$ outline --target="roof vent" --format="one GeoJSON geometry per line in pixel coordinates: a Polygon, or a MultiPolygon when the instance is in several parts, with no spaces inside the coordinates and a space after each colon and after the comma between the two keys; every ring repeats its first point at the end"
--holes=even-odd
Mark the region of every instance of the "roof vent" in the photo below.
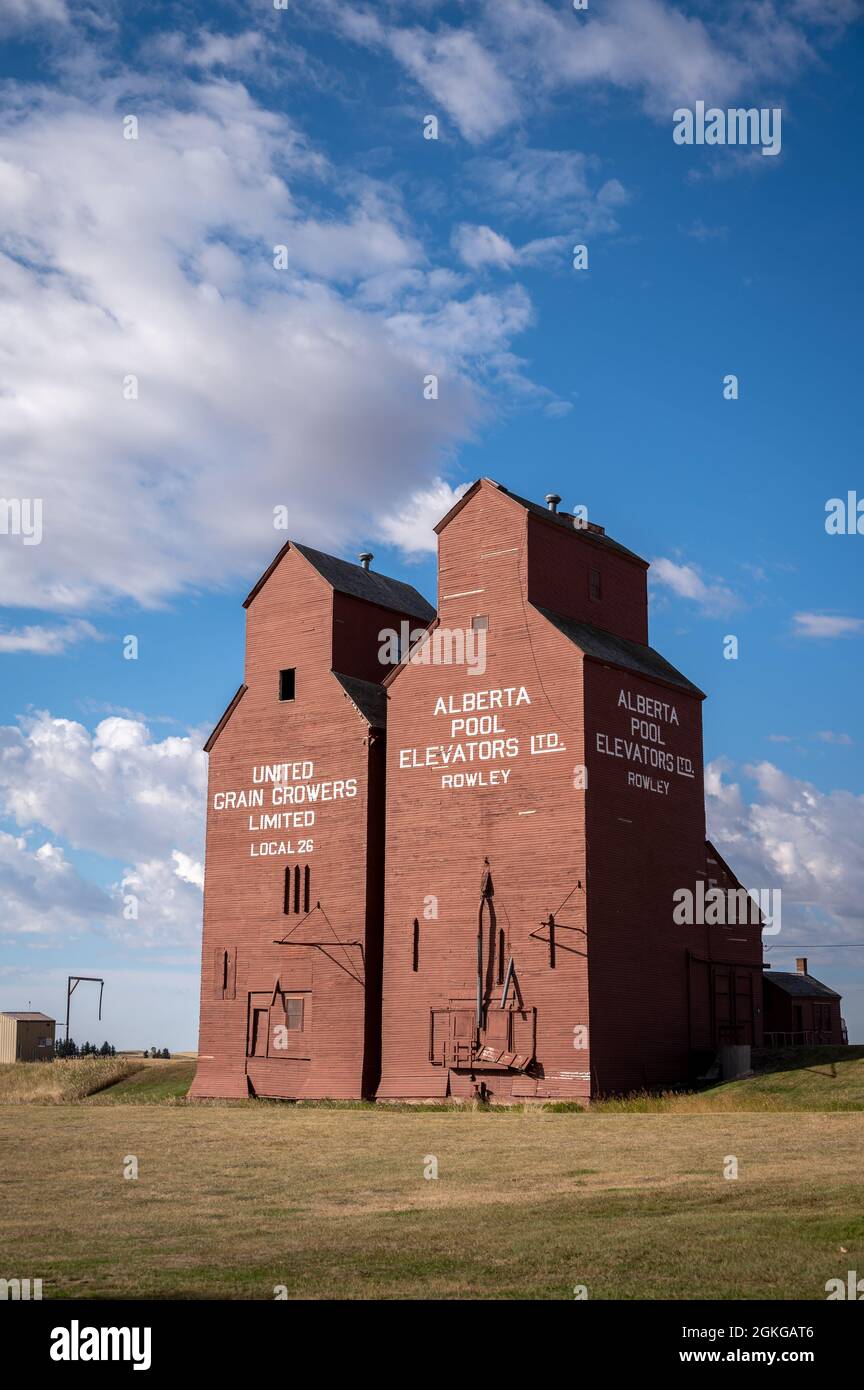
{"type": "Polygon", "coordinates": [[[364,570],[369,570],[371,562],[374,558],[374,555],[370,552],[363,552],[358,557],[360,564],[364,570]]]}
{"type": "Polygon", "coordinates": [[[557,513],[558,506],[562,499],[558,494],[546,494],[545,499],[548,509],[553,513],[557,513]]]}
{"type": "Polygon", "coordinates": [[[807,968],[808,964],[807,958],[796,958],[796,971],[798,975],[808,975],[808,970],[807,968]]]}

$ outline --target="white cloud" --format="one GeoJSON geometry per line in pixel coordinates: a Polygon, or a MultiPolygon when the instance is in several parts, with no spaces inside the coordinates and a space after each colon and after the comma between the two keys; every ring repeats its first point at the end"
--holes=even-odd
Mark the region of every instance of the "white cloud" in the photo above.
{"type": "Polygon", "coordinates": [[[658,558],[651,561],[650,577],[653,584],[670,590],[678,597],[690,600],[698,604],[703,613],[710,616],[719,616],[739,607],[740,601],[731,589],[721,582],[707,582],[696,567],[678,563],[667,558],[658,558]]]}
{"type": "Polygon", "coordinates": [[[563,90],[616,88],[632,93],[655,119],[670,122],[674,107],[701,99],[721,105],[744,93],[750,101],[776,95],[777,84],[792,81],[804,67],[819,62],[818,44],[832,41],[861,11],[851,0],[831,0],[827,7],[800,0],[780,8],[771,0],[737,0],[722,6],[704,3],[695,14],[665,0],[620,0],[598,11],[574,12],[571,6],[537,0],[495,0],[472,12],[463,29],[406,27],[380,20],[372,9],[353,10],[331,2],[326,9],[343,33],[358,42],[388,48],[429,97],[443,106],[469,141],[488,139],[522,118],[540,100],[548,102],[563,90]]]}
{"type": "Polygon", "coordinates": [[[783,894],[783,933],[789,926],[817,932],[827,940],[860,940],[864,922],[864,797],[841,791],[824,793],[806,781],[788,776],[768,761],[743,768],[744,774],[756,784],[754,798],[748,805],[737,782],[729,780],[730,765],[720,758],[706,766],[706,808],[709,836],[748,888],[781,887],[783,894]]]}
{"type": "Polygon", "coordinates": [[[0,726],[0,807],[22,827],[43,826],[75,848],[126,860],[132,853],[147,857],[168,857],[178,847],[200,859],[206,792],[206,758],[192,737],[169,736],[156,741],[144,723],[119,717],[106,717],[91,734],[82,724],[43,712],[21,720],[19,726],[0,726]]]}
{"type": "Polygon", "coordinates": [[[0,727],[0,811],[22,828],[21,836],[4,835],[0,869],[0,898],[4,928],[11,932],[58,931],[74,928],[105,931],[136,944],[194,941],[200,929],[204,817],[206,798],[206,761],[197,739],[182,737],[153,738],[144,722],[116,717],[103,719],[92,734],[82,724],[41,713],[14,726],[0,727]],[[104,890],[81,878],[53,840],[62,840],[74,849],[126,865],[118,881],[104,890]],[[127,894],[137,897],[137,918],[124,916],[127,894]],[[34,851],[30,843],[47,830],[53,838],[34,851]]]}
{"type": "Polygon", "coordinates": [[[0,653],[25,653],[45,655],[61,655],[72,645],[85,640],[98,640],[101,636],[92,624],[84,620],[77,620],[53,626],[31,625],[16,629],[0,630],[0,653]]]}
{"type": "Polygon", "coordinates": [[[442,26],[434,33],[419,27],[401,28],[381,23],[371,11],[355,11],[341,4],[329,5],[329,12],[344,34],[360,44],[386,47],[430,98],[441,105],[467,140],[476,141],[489,138],[511,123],[518,115],[519,105],[516,93],[503,67],[469,28],[453,29],[442,26]]]}
{"type": "Polygon", "coordinates": [[[831,731],[819,731],[815,734],[815,738],[820,741],[831,744],[845,746],[852,746],[854,742],[851,736],[847,733],[831,731]]]}
{"type": "Polygon", "coordinates": [[[534,239],[517,248],[507,238],[485,225],[461,224],[453,231],[452,243],[455,251],[465,265],[474,270],[481,270],[485,268],[506,269],[530,266],[569,267],[567,248],[570,240],[562,235],[534,239]]]}
{"type": "Polygon", "coordinates": [[[419,29],[390,31],[388,38],[389,46],[396,57],[432,97],[440,101],[456,121],[463,135],[470,140],[485,139],[497,133],[514,119],[518,111],[517,98],[509,79],[495,60],[469,30],[442,30],[433,36],[419,29]]]}
{"type": "Polygon", "coordinates": [[[63,849],[50,841],[43,841],[35,849],[25,836],[16,836],[0,831],[0,903],[3,933],[17,935],[47,937],[80,934],[91,929],[94,921],[103,919],[113,910],[110,895],[97,886],[84,880],[67,859],[63,849]]]}
{"type": "Polygon", "coordinates": [[[207,69],[218,66],[238,69],[248,66],[260,56],[265,44],[264,34],[255,30],[251,30],[233,36],[205,31],[201,34],[199,43],[187,52],[186,61],[190,64],[207,69]]]}
{"type": "Polygon", "coordinates": [[[70,12],[65,0],[0,0],[0,34],[53,25],[65,27],[70,21],[70,12]]]}
{"type": "Polygon", "coordinates": [[[113,934],[137,945],[156,946],[167,943],[186,944],[196,941],[201,931],[203,871],[201,865],[192,865],[186,856],[174,851],[170,860],[156,859],[139,861],[123,875],[120,888],[125,904],[131,894],[136,901],[137,917],[131,920],[121,918],[112,924],[113,934]],[[190,869],[197,870],[192,878],[188,876],[190,869]]]}
{"type": "Polygon", "coordinates": [[[499,267],[510,267],[518,261],[518,252],[506,237],[502,236],[486,225],[461,224],[454,230],[452,241],[454,249],[464,263],[472,269],[476,269],[489,265],[499,267]]]}
{"type": "Polygon", "coordinates": [[[505,158],[478,156],[468,162],[467,172],[483,198],[484,204],[508,217],[532,217],[551,214],[567,222],[584,218],[595,198],[607,206],[622,197],[623,190],[618,180],[609,180],[595,193],[590,176],[598,162],[591,157],[573,150],[554,150],[518,145],[505,158]]]}
{"type": "Polygon", "coordinates": [[[0,128],[0,181],[6,185],[6,255],[0,255],[0,333],[7,345],[0,410],[0,495],[43,498],[43,543],[0,548],[0,587],[6,603],[69,611],[127,596],[150,606],[187,587],[251,578],[266,565],[282,538],[272,530],[273,508],[290,503],[291,530],[326,548],[341,549],[374,524],[376,497],[393,494],[395,476],[406,498],[429,484],[480,419],[495,379],[488,366],[531,321],[531,303],[520,287],[464,299],[453,272],[429,268],[393,193],[329,169],[285,117],[261,108],[237,83],[175,81],[163,92],[128,74],[101,82],[98,97],[19,90],[0,128]],[[345,210],[315,211],[308,181],[322,180],[345,210]],[[429,370],[447,380],[433,411],[422,398],[422,380],[429,370]],[[364,287],[390,280],[385,306],[363,298],[364,287]],[[139,117],[139,140],[123,140],[121,118],[130,111],[139,117]],[[288,269],[273,269],[273,247],[288,247],[288,269]],[[137,377],[138,399],[123,398],[126,375],[137,377]],[[302,213],[288,180],[303,190],[302,213]]]}
{"type": "Polygon", "coordinates": [[[453,487],[441,479],[436,479],[431,487],[419,491],[409,498],[399,511],[384,515],[380,520],[379,529],[388,542],[399,547],[407,554],[435,553],[437,549],[437,536],[433,528],[455,504],[467,488],[468,484],[453,487]]]}
{"type": "Polygon", "coordinates": [[[858,635],[864,631],[864,619],[850,617],[809,612],[799,612],[794,614],[794,635],[805,638],[832,638],[858,635]]]}

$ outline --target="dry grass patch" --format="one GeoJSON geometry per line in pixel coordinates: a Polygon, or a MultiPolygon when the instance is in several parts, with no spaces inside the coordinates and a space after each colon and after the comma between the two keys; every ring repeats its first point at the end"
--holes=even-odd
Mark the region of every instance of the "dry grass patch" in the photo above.
{"type": "Polygon", "coordinates": [[[0,1065],[0,1104],[30,1103],[34,1102],[55,1103],[81,1100],[125,1078],[135,1069],[135,1064],[124,1058],[85,1057],[81,1058],[57,1059],[51,1062],[13,1063],[0,1065]]]}

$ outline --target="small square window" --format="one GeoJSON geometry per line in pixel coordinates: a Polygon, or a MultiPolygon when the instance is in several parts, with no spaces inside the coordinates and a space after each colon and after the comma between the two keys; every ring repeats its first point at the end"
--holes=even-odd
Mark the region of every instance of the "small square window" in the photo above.
{"type": "Polygon", "coordinates": [[[589,576],[589,596],[592,601],[600,601],[602,593],[601,582],[601,574],[599,570],[591,570],[589,576]]]}
{"type": "Polygon", "coordinates": [[[472,618],[471,628],[475,631],[487,631],[489,628],[489,620],[488,615],[477,615],[472,618]]]}
{"type": "Polygon", "coordinates": [[[303,1022],[304,1002],[302,998],[286,998],[285,1005],[286,1027],[288,1031],[302,1031],[303,1027],[303,1022]]]}
{"type": "Polygon", "coordinates": [[[290,701],[295,699],[295,668],[285,669],[280,671],[279,680],[279,697],[280,701],[290,701]]]}

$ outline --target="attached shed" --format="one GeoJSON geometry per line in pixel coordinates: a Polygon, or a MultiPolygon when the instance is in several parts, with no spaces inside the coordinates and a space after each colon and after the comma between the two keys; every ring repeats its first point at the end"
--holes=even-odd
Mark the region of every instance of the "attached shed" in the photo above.
{"type": "Polygon", "coordinates": [[[0,1016],[0,1063],[13,1063],[19,1061],[49,1061],[53,1059],[56,1023],[54,1019],[40,1012],[2,1012],[0,1016]]]}
{"type": "Polygon", "coordinates": [[[848,1042],[846,1027],[840,1011],[841,995],[808,974],[807,958],[797,958],[795,972],[766,971],[764,975],[765,1041],[767,1046],[841,1045],[848,1042]]]}

